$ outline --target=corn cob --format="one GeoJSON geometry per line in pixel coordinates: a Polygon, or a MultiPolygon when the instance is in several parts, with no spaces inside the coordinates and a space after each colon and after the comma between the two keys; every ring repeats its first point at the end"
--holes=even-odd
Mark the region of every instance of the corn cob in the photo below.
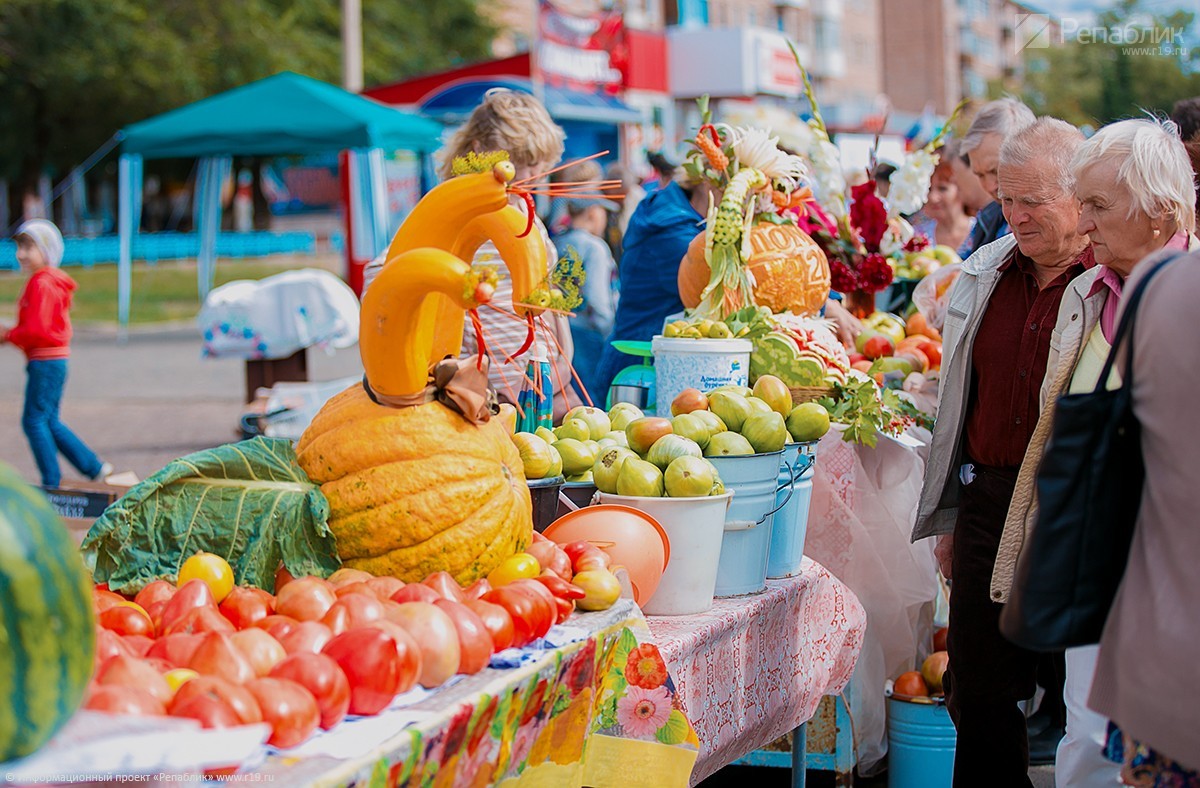
{"type": "Polygon", "coordinates": [[[746,199],[750,190],[760,188],[768,184],[768,180],[763,172],[752,168],[744,168],[732,177],[719,204],[715,225],[709,228],[711,243],[719,243],[736,244],[741,235],[745,219],[746,199]]]}
{"type": "Polygon", "coordinates": [[[769,181],[762,171],[745,167],[731,178],[719,205],[709,211],[706,239],[706,258],[710,267],[710,281],[702,293],[702,301],[698,308],[706,316],[723,319],[726,315],[753,301],[752,291],[753,283],[745,263],[746,252],[740,249],[739,240],[746,239],[753,212],[746,209],[747,198],[751,191],[768,185],[769,181]]]}

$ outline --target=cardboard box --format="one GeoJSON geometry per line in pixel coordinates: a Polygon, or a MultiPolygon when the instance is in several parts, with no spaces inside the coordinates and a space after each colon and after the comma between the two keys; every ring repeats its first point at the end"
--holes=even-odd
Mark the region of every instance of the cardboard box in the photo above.
{"type": "Polygon", "coordinates": [[[130,488],[95,482],[79,481],[70,481],[59,487],[44,487],[43,490],[51,504],[62,518],[91,521],[99,517],[107,507],[124,494],[130,488]]]}

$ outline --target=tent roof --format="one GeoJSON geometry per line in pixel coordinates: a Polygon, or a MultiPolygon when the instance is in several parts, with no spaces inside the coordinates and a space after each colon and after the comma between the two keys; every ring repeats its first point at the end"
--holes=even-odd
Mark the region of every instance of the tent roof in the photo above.
{"type": "Polygon", "coordinates": [[[233,89],[134,124],[123,130],[122,151],[150,158],[191,157],[233,155],[283,155],[316,153],[351,148],[434,150],[440,145],[441,125],[418,115],[395,109],[312,78],[291,72],[284,72],[233,89]]]}

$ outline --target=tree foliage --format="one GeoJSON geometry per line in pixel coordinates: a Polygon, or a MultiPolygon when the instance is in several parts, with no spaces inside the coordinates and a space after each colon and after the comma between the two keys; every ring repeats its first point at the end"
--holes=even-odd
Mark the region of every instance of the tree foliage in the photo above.
{"type": "MultiPolygon", "coordinates": [[[[341,71],[340,4],[332,0],[5,0],[0,3],[0,175],[30,185],[44,169],[59,178],[123,126],[278,71],[291,70],[339,84],[341,71]]],[[[367,84],[383,83],[487,57],[494,30],[491,23],[477,13],[474,0],[439,0],[435,4],[408,0],[363,0],[364,70],[367,84]]]]}
{"type": "Polygon", "coordinates": [[[1153,13],[1143,0],[1120,0],[1097,16],[1096,25],[1077,39],[1046,49],[1029,49],[1025,51],[1027,73],[1021,96],[1037,114],[1053,115],[1078,125],[1099,126],[1118,119],[1138,116],[1147,111],[1166,116],[1177,99],[1200,95],[1200,48],[1194,38],[1194,13],[1179,10],[1168,13],[1153,13]]]}

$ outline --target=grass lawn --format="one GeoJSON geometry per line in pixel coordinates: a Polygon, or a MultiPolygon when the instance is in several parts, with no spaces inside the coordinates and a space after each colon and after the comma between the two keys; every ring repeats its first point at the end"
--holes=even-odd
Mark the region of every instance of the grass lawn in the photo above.
{"type": "MultiPolygon", "coordinates": [[[[200,308],[195,260],[161,262],[155,265],[135,263],[133,267],[130,318],[131,325],[193,319],[200,308]]],[[[64,269],[77,283],[71,315],[76,324],[117,322],[118,296],[117,267],[114,263],[89,268],[69,267],[64,269]]],[[[243,279],[257,280],[286,270],[311,267],[339,271],[341,257],[334,255],[296,257],[282,256],[255,259],[217,260],[215,285],[243,279]]],[[[15,319],[16,301],[27,278],[19,272],[0,272],[0,314],[7,323],[15,319]]]]}

